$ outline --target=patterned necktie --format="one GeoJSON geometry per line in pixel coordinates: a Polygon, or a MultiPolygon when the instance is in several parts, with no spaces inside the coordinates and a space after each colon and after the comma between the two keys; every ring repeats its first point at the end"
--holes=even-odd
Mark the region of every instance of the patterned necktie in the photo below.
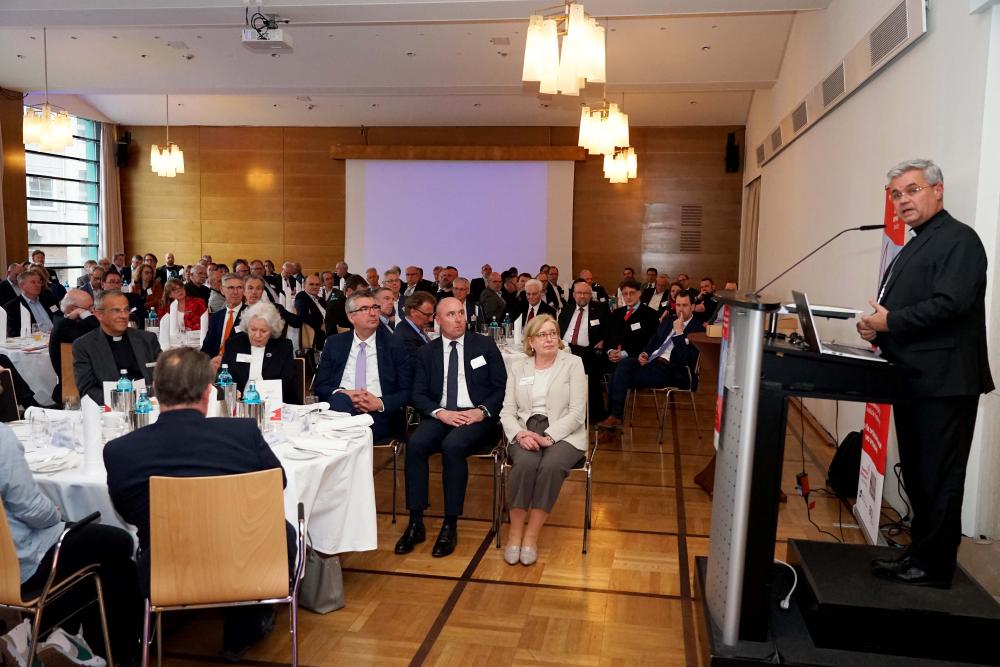
{"type": "Polygon", "coordinates": [[[457,341],[450,341],[451,349],[449,357],[447,376],[447,386],[446,409],[451,410],[457,410],[458,390],[458,367],[459,361],[457,347],[457,341]]]}
{"type": "Polygon", "coordinates": [[[367,389],[366,378],[367,372],[366,343],[362,341],[359,344],[356,363],[354,387],[356,390],[367,389]]]}
{"type": "Polygon", "coordinates": [[[575,323],[571,338],[570,345],[577,345],[578,337],[582,322],[584,318],[584,309],[581,305],[578,309],[578,314],[576,323],[575,323]]]}
{"type": "Polygon", "coordinates": [[[530,307],[528,316],[526,321],[529,322],[534,318],[535,314],[535,307],[533,306],[531,307],[530,307]]]}

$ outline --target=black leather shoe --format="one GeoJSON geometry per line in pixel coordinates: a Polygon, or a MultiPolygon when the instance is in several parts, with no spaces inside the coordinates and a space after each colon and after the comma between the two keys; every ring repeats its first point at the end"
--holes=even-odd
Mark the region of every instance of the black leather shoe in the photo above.
{"type": "Polygon", "coordinates": [[[899,558],[889,559],[872,559],[871,566],[873,572],[880,571],[897,572],[910,568],[912,563],[910,556],[905,554],[899,558]]]}
{"type": "Polygon", "coordinates": [[[925,571],[919,567],[915,566],[911,562],[909,566],[899,570],[893,571],[883,569],[874,571],[875,576],[886,580],[909,585],[946,589],[950,588],[951,582],[951,577],[945,578],[925,571]]]}
{"type": "Polygon", "coordinates": [[[442,527],[433,547],[432,552],[432,557],[442,557],[447,556],[453,553],[457,545],[457,527],[451,526],[445,524],[442,527]]]}
{"type": "Polygon", "coordinates": [[[423,543],[426,538],[425,528],[423,524],[410,523],[395,545],[395,553],[401,555],[406,554],[411,552],[416,544],[423,543]]]}

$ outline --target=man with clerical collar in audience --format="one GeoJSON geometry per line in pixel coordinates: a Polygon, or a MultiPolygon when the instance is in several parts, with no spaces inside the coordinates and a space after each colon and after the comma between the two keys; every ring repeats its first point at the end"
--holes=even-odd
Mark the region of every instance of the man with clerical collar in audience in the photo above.
{"type": "Polygon", "coordinates": [[[608,295],[604,287],[598,283],[594,281],[593,275],[591,271],[587,269],[582,269],[579,274],[579,278],[585,280],[591,287],[594,300],[595,300],[601,303],[607,303],[608,295]]]}
{"type": "Polygon", "coordinates": [[[525,281],[524,290],[524,300],[521,304],[520,311],[515,314],[520,318],[522,328],[536,316],[542,314],[547,314],[556,319],[557,314],[554,308],[542,300],[543,290],[543,285],[539,280],[533,279],[525,281]]]}
{"type": "Polygon", "coordinates": [[[190,275],[190,279],[185,285],[185,292],[190,296],[202,299],[207,305],[211,296],[211,290],[207,284],[208,276],[208,271],[205,265],[199,263],[192,266],[190,275]]]}
{"type": "Polygon", "coordinates": [[[179,264],[175,264],[175,258],[173,252],[167,252],[165,256],[165,264],[157,269],[157,278],[164,286],[168,279],[175,277],[179,278],[183,270],[183,266],[179,264]]]}
{"type": "Polygon", "coordinates": [[[437,304],[436,316],[441,336],[420,349],[416,357],[411,403],[424,417],[407,440],[405,470],[407,507],[410,513],[409,524],[395,546],[396,554],[406,554],[425,539],[423,514],[428,505],[429,468],[428,459],[432,454],[441,453],[444,518],[440,532],[432,550],[432,556],[441,557],[452,554],[457,544],[457,519],[462,514],[468,477],[467,456],[487,451],[497,443],[499,414],[503,401],[507,378],[504,361],[495,343],[488,337],[466,332],[464,312],[456,298],[446,298],[437,304]]]}
{"type": "MultiPolygon", "coordinates": [[[[247,307],[254,305],[265,297],[267,285],[262,277],[250,277],[244,284],[244,296],[247,307]]],[[[279,303],[275,302],[273,304],[277,310],[279,315],[287,327],[298,328],[301,326],[301,318],[296,314],[292,313],[279,303]]]]}
{"type": "Polygon", "coordinates": [[[422,347],[431,341],[425,331],[433,320],[436,303],[434,296],[427,292],[419,291],[405,298],[404,308],[405,316],[394,330],[394,336],[400,339],[408,353],[412,356],[422,347]]]}
{"type": "Polygon", "coordinates": [[[410,399],[411,379],[410,360],[402,341],[398,339],[380,323],[380,306],[367,290],[358,290],[346,299],[347,314],[353,326],[353,330],[332,336],[324,348],[315,380],[315,393],[321,400],[330,402],[330,410],[355,414],[368,413],[373,419],[373,439],[377,443],[391,436],[402,436],[405,425],[403,409],[410,399]]]}
{"type": "Polygon", "coordinates": [[[82,336],[73,343],[73,365],[76,384],[81,396],[88,395],[99,405],[104,405],[104,382],[113,382],[119,380],[120,372],[123,368],[130,380],[144,379],[147,387],[152,385],[152,365],[160,354],[159,342],[154,334],[138,329],[128,329],[129,307],[127,298],[119,290],[100,291],[95,299],[94,313],[100,323],[100,328],[82,336]]]}
{"type": "Polygon", "coordinates": [[[573,301],[568,303],[561,312],[558,319],[560,334],[572,353],[580,357],[588,377],[588,390],[590,419],[593,424],[604,418],[605,414],[602,392],[602,384],[603,374],[606,367],[604,351],[605,340],[608,330],[610,314],[606,306],[600,302],[594,301],[591,287],[584,279],[578,279],[572,284],[571,293],[573,301]]]}
{"type": "Polygon", "coordinates": [[[425,291],[433,296],[437,290],[435,283],[423,278],[423,269],[416,266],[408,266],[405,271],[406,286],[403,290],[403,296],[408,297],[415,291],[425,291]]]}
{"type": "Polygon", "coordinates": [[[259,259],[252,259],[249,264],[250,270],[250,278],[256,278],[261,280],[262,284],[262,293],[272,304],[277,304],[281,285],[279,277],[276,288],[273,281],[268,279],[264,262],[259,259]]]}
{"type": "Polygon", "coordinates": [[[653,288],[648,287],[644,289],[640,298],[641,303],[648,306],[656,312],[658,317],[662,317],[664,313],[669,312],[670,308],[669,276],[666,274],[656,276],[653,288]]]}
{"type": "Polygon", "coordinates": [[[15,262],[8,265],[6,277],[0,284],[0,306],[20,296],[20,289],[17,283],[18,277],[23,270],[23,266],[19,263],[15,262]]]}
{"type": "Polygon", "coordinates": [[[487,263],[481,267],[481,276],[470,280],[470,295],[473,302],[477,304],[481,295],[488,285],[490,276],[493,272],[491,265],[487,263]]]}
{"type": "Polygon", "coordinates": [[[58,305],[49,292],[43,290],[44,286],[39,272],[32,270],[26,270],[18,275],[18,284],[21,294],[3,306],[7,314],[7,337],[12,338],[21,336],[22,312],[26,312],[32,324],[37,326],[41,332],[51,332],[55,320],[61,317],[58,305]]]}
{"type": "MultiPolygon", "coordinates": [[[[603,428],[614,428],[622,425],[627,392],[631,389],[674,387],[685,389],[697,389],[698,376],[694,372],[699,350],[686,339],[689,333],[705,332],[703,324],[693,316],[693,306],[688,293],[681,293],[675,301],[676,315],[670,316],[661,323],[640,354],[623,358],[617,364],[608,384],[608,416],[597,425],[603,428]]],[[[601,438],[607,440],[610,434],[602,433],[601,438]]]]}
{"type": "Polygon", "coordinates": [[[58,404],[62,404],[62,343],[72,343],[81,336],[97,328],[100,324],[91,311],[93,304],[93,298],[89,293],[77,288],[69,290],[61,302],[60,306],[64,316],[55,323],[49,340],[49,357],[58,380],[52,394],[53,401],[58,404]]]}
{"type": "Polygon", "coordinates": [[[326,306],[319,300],[319,294],[321,283],[319,275],[313,274],[305,278],[302,291],[297,294],[294,301],[296,313],[302,318],[303,326],[307,325],[312,328],[312,348],[318,351],[322,349],[327,333],[325,321],[327,314],[326,306]]]}
{"type": "Polygon", "coordinates": [[[245,289],[244,280],[232,273],[224,276],[222,280],[222,284],[225,301],[225,307],[211,314],[208,319],[208,327],[200,350],[213,358],[218,356],[221,360],[225,344],[231,334],[235,332],[241,321],[242,314],[246,308],[244,301],[244,293],[245,289]]]}
{"type": "Polygon", "coordinates": [[[542,301],[548,304],[556,311],[562,306],[554,289],[550,289],[548,273],[549,266],[545,266],[536,276],[536,280],[542,284],[542,301]]]}
{"type": "Polygon", "coordinates": [[[456,268],[452,266],[447,266],[442,268],[438,274],[436,296],[439,301],[444,298],[452,296],[453,285],[454,281],[458,276],[458,272],[456,268]]]}
{"type": "MultiPolygon", "coordinates": [[[[395,315],[395,303],[391,289],[384,287],[379,287],[370,292],[378,308],[379,327],[388,334],[392,334],[396,326],[395,315]]],[[[349,308],[345,307],[347,309],[349,318],[349,308]]]]}
{"type": "Polygon", "coordinates": [[[478,304],[484,322],[487,327],[495,318],[498,324],[502,323],[503,315],[506,309],[507,304],[502,294],[502,283],[501,274],[493,271],[488,278],[486,287],[479,296],[478,304]]]}
{"type": "Polygon", "coordinates": [[[623,282],[621,289],[623,305],[613,311],[610,318],[609,331],[605,344],[609,361],[614,364],[625,358],[638,356],[647,342],[654,333],[659,323],[659,319],[655,311],[640,303],[639,283],[632,278],[623,282]]]}
{"type": "Polygon", "coordinates": [[[469,280],[463,277],[456,277],[452,284],[452,295],[460,302],[461,306],[464,311],[466,320],[470,329],[475,329],[481,319],[477,304],[469,298],[470,293],[469,280]]]}
{"type": "Polygon", "coordinates": [[[718,300],[715,296],[715,285],[713,280],[709,277],[704,277],[699,283],[700,291],[698,296],[693,299],[694,307],[694,317],[703,323],[707,322],[715,313],[718,304],[718,300]]]}

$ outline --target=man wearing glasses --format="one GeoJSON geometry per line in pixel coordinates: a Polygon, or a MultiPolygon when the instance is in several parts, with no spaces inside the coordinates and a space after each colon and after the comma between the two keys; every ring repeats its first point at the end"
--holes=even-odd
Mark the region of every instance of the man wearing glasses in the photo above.
{"type": "Polygon", "coordinates": [[[94,313],[100,323],[100,327],[78,338],[73,344],[73,365],[75,380],[81,396],[88,395],[99,405],[104,405],[103,383],[118,381],[121,369],[125,370],[130,380],[144,379],[147,387],[151,387],[153,379],[152,366],[156,361],[161,351],[156,335],[142,330],[128,328],[129,304],[125,295],[119,290],[100,291],[94,301],[94,313]]]}
{"type": "Polygon", "coordinates": [[[209,315],[208,327],[201,350],[213,358],[213,363],[217,368],[221,361],[221,356],[224,351],[224,347],[230,335],[235,332],[241,321],[242,314],[245,309],[244,298],[244,280],[236,274],[228,274],[222,278],[222,289],[225,300],[225,307],[209,315]]]}
{"type": "Polygon", "coordinates": [[[418,291],[405,298],[404,307],[405,318],[395,327],[394,336],[400,339],[409,355],[413,357],[421,347],[430,342],[426,329],[433,319],[436,300],[429,292],[418,291]]]}
{"type": "Polygon", "coordinates": [[[373,439],[377,443],[391,436],[401,436],[405,424],[403,409],[410,397],[411,379],[410,361],[402,342],[380,327],[379,307],[368,291],[357,291],[346,299],[346,312],[355,330],[329,337],[323,350],[315,383],[315,393],[321,400],[330,402],[331,410],[353,414],[368,413],[373,419],[373,439]]]}
{"type": "Polygon", "coordinates": [[[296,294],[294,302],[296,312],[302,318],[303,324],[313,328],[313,349],[322,350],[327,333],[325,323],[327,313],[325,305],[319,300],[319,293],[322,281],[318,275],[313,274],[305,278],[303,285],[303,290],[296,294]]]}
{"type": "Polygon", "coordinates": [[[950,586],[961,536],[961,514],[965,477],[980,395],[995,389],[988,362],[984,306],[987,260],[982,241],[973,229],[953,218],[943,207],[943,177],[939,166],[928,160],[912,160],[898,164],[887,173],[890,195],[897,216],[911,229],[913,236],[885,271],[877,297],[870,302],[875,312],[862,317],[856,328],[862,338],[877,345],[887,360],[920,372],[909,381],[909,396],[893,406],[902,473],[913,510],[910,545],[900,559],[879,559],[872,562],[874,575],[901,583],[946,588],[950,586]]]}

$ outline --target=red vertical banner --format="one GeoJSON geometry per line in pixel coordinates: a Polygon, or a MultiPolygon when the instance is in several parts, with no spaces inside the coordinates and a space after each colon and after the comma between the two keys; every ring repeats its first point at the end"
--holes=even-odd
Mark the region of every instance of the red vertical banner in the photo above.
{"type": "Polygon", "coordinates": [[[728,363],[728,353],[730,330],[730,307],[726,304],[723,308],[722,327],[722,336],[720,344],[720,355],[714,427],[714,447],[718,449],[721,430],[721,422],[724,405],[724,397],[728,363]]]}

